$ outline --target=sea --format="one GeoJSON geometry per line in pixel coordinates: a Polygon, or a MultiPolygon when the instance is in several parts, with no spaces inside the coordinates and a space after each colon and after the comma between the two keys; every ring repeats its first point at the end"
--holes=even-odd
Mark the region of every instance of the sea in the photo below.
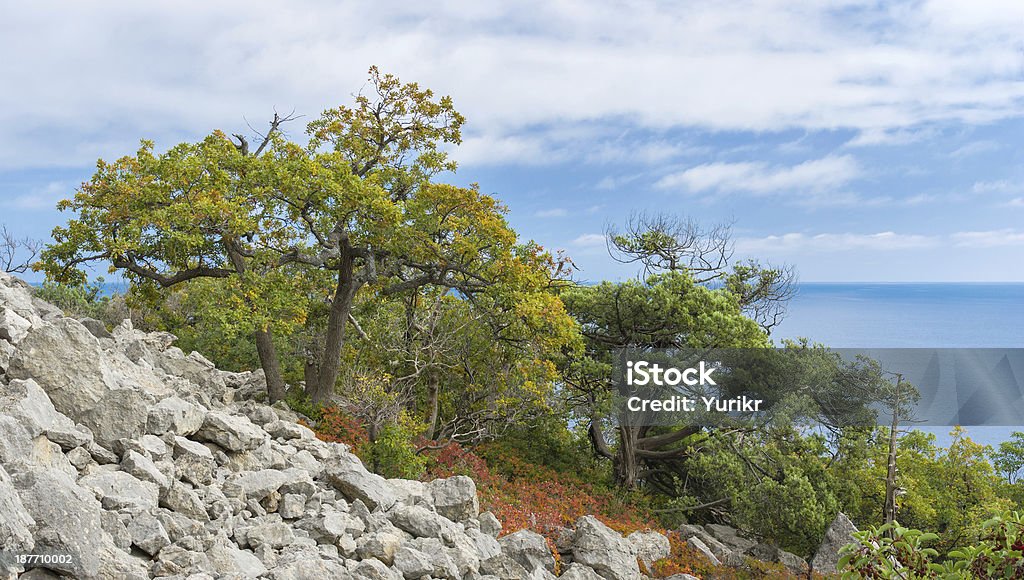
{"type": "MultiPolygon", "coordinates": [[[[774,340],[805,338],[834,348],[1024,348],[1024,283],[801,283],[782,323],[771,332],[774,340]]],[[[1016,430],[1024,431],[1024,417],[1020,427],[967,427],[968,434],[975,442],[996,446],[1016,430]]],[[[935,434],[939,445],[947,446],[950,440],[948,429],[929,427],[922,429],[935,434]]]]}

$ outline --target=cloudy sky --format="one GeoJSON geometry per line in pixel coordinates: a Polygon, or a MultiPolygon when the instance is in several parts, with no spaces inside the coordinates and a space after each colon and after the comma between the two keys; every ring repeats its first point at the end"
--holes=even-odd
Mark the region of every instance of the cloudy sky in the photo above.
{"type": "Polygon", "coordinates": [[[682,213],[705,223],[733,222],[738,254],[795,265],[804,281],[1024,281],[1024,4],[1018,0],[820,1],[601,2],[553,0],[497,3],[463,0],[430,2],[242,1],[3,1],[0,35],[0,221],[19,234],[42,238],[64,218],[52,206],[90,176],[96,160],[133,152],[140,138],[151,138],[162,148],[221,129],[236,133],[263,126],[275,109],[314,117],[325,108],[350,102],[372,64],[450,95],[468,119],[463,145],[453,152],[461,167],[451,181],[479,183],[510,206],[510,220],[523,235],[573,255],[585,279],[629,277],[633,272],[607,259],[602,231],[635,210],[682,213]]]}

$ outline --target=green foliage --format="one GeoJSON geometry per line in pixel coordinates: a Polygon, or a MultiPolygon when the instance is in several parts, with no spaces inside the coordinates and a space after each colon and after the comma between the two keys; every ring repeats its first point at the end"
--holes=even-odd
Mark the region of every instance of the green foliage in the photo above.
{"type": "MultiPolygon", "coordinates": [[[[699,446],[701,451],[688,461],[689,489],[682,491],[683,498],[689,492],[704,496],[714,493],[729,499],[732,519],[737,525],[776,542],[786,550],[805,556],[812,554],[819,544],[826,528],[840,506],[832,485],[836,476],[828,468],[826,461],[828,450],[822,437],[806,437],[791,429],[776,429],[764,432],[755,431],[737,436],[724,433],[708,436],[699,446]]],[[[702,503],[697,496],[689,499],[690,505],[702,503]]]]}
{"type": "Polygon", "coordinates": [[[103,294],[104,278],[98,278],[93,283],[69,284],[62,284],[48,281],[33,290],[35,296],[58,307],[68,315],[76,317],[88,317],[100,319],[110,301],[110,297],[103,294]]]}
{"type": "Polygon", "coordinates": [[[1010,484],[1013,484],[1019,479],[1022,469],[1024,469],[1024,433],[1016,431],[1011,434],[1010,440],[1001,442],[997,451],[992,454],[993,463],[998,472],[1002,474],[1010,484]]]}
{"type": "Polygon", "coordinates": [[[753,320],[743,316],[738,297],[723,288],[713,289],[700,284],[685,271],[671,271],[663,274],[653,275],[644,281],[631,280],[619,283],[605,282],[596,285],[578,287],[566,292],[563,297],[568,309],[582,326],[593,350],[606,350],[610,347],[636,345],[654,348],[685,347],[749,347],[768,346],[767,336],[753,320]]]}
{"type": "Polygon", "coordinates": [[[66,315],[78,318],[92,318],[102,321],[109,329],[127,318],[136,318],[135,313],[130,310],[123,295],[106,293],[104,287],[105,280],[101,276],[91,283],[69,284],[47,281],[32,291],[36,297],[60,308],[66,315]]]}
{"type": "Polygon", "coordinates": [[[855,533],[856,543],[844,547],[839,564],[843,577],[852,579],[867,578],[938,579],[958,580],[1018,578],[1024,577],[1024,522],[1018,512],[1009,512],[989,518],[979,526],[977,543],[951,550],[943,556],[935,548],[925,546],[938,540],[938,535],[892,523],[855,533]]]}
{"type": "Polygon", "coordinates": [[[413,441],[415,435],[422,431],[422,425],[418,424],[403,412],[398,419],[381,427],[373,440],[369,442],[359,455],[374,472],[389,478],[419,479],[425,471],[428,461],[427,457],[418,453],[413,441]]]}
{"type": "MultiPolygon", "coordinates": [[[[128,278],[134,300],[156,308],[160,328],[196,328],[181,332],[184,344],[200,348],[230,369],[254,364],[254,349],[267,375],[272,398],[284,395],[283,379],[303,379],[312,398],[321,403],[334,394],[350,325],[353,305],[390,307],[387,302],[412,304],[457,292],[495,329],[489,341],[520,342],[529,346],[514,355],[509,348],[499,366],[522,375],[518,383],[541,398],[554,382],[553,365],[545,359],[575,339],[575,327],[554,290],[565,264],[531,242],[521,243],[505,218],[506,208],[475,186],[461,187],[431,181],[439,173],[456,169],[443,145],[460,143],[463,120],[449,97],[436,98],[431,91],[370,68],[372,91],[356,96],[354,105],[329,109],[307,126],[308,144],[287,141],[280,125],[289,120],[276,116],[264,140],[252,152],[246,139],[216,131],[197,143],[181,143],[162,153],[145,140],[136,153],[111,162],[99,161],[94,176],[58,206],[76,216],[55,230],[38,266],[52,280],[78,284],[85,280],[84,264],[101,259],[128,278]],[[239,343],[242,338],[256,339],[257,349],[239,343]]],[[[479,400],[475,393],[453,399],[479,400]]]]}
{"type": "MultiPolygon", "coordinates": [[[[951,432],[953,439],[948,449],[936,447],[934,434],[911,430],[899,439],[897,456],[899,471],[897,482],[899,490],[896,518],[907,527],[929,530],[939,535],[933,546],[943,554],[959,543],[975,537],[982,523],[991,517],[1014,507],[988,460],[988,449],[972,441],[963,429],[957,428],[951,432]]],[[[840,453],[833,462],[833,470],[836,475],[836,493],[845,512],[855,521],[864,525],[881,523],[880,498],[884,498],[888,429],[880,428],[870,432],[853,433],[842,444],[840,453]]]]}

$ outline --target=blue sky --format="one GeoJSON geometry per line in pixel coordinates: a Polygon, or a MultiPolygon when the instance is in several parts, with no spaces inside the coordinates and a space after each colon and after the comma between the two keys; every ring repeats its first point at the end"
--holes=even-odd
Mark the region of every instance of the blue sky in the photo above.
{"type": "Polygon", "coordinates": [[[510,220],[523,236],[569,252],[587,279],[622,278],[634,272],[607,259],[602,232],[635,210],[669,211],[710,223],[732,221],[738,255],[794,264],[804,281],[1024,281],[1024,3],[1014,0],[835,1],[631,2],[550,1],[497,3],[451,0],[427,3],[295,1],[282,5],[232,0],[220,2],[5,2],[0,30],[0,221],[20,235],[43,238],[64,218],[52,207],[90,175],[97,157],[114,158],[133,151],[140,138],[154,139],[161,149],[219,128],[236,133],[263,126],[275,108],[314,117],[324,108],[350,102],[372,64],[450,96],[468,119],[462,146],[451,152],[461,165],[454,182],[479,184],[508,204],[510,220]]]}

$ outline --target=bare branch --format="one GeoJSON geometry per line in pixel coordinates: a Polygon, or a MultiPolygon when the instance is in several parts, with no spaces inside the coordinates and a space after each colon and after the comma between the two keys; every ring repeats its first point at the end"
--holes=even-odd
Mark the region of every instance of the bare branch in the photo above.
{"type": "Polygon", "coordinates": [[[24,273],[30,268],[42,248],[42,242],[28,237],[18,238],[4,225],[0,225],[0,270],[7,273],[16,274],[24,273]]]}

